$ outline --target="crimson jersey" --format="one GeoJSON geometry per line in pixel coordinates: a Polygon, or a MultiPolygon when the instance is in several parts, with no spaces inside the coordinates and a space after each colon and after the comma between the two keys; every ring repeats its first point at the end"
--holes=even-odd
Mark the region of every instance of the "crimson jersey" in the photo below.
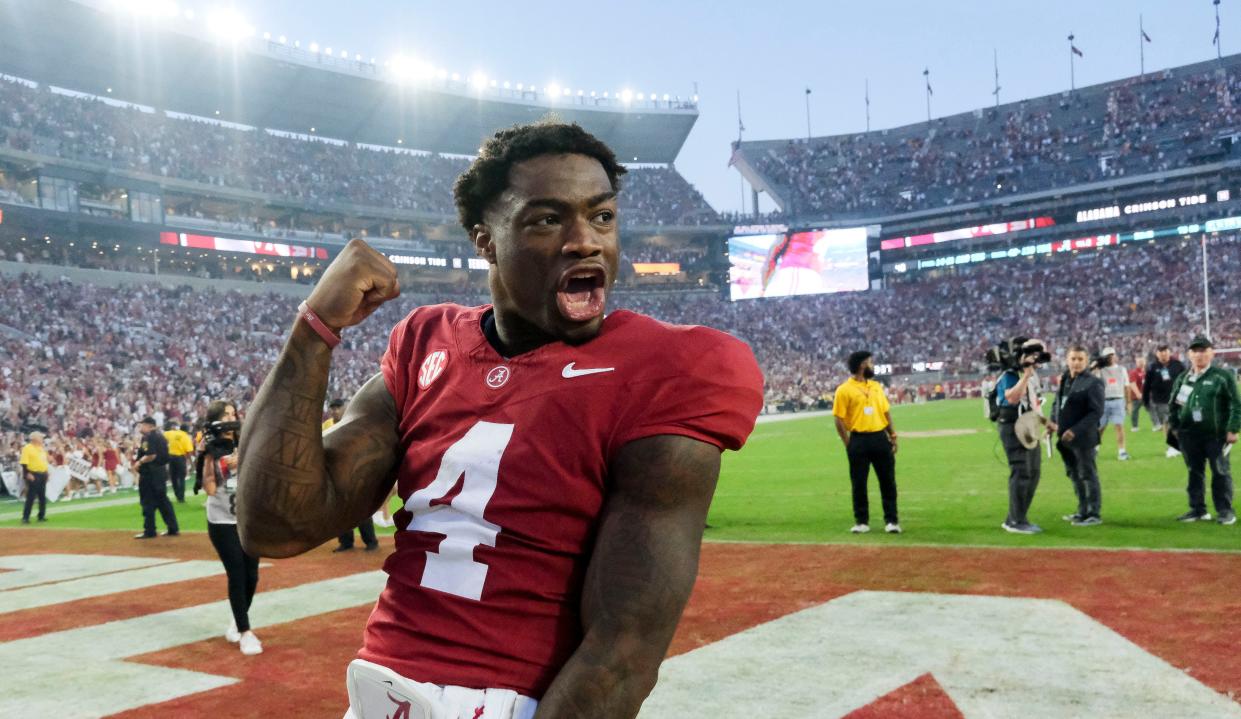
{"type": "Polygon", "coordinates": [[[405,507],[395,515],[397,548],[384,564],[389,579],[368,622],[360,656],[418,681],[478,688],[506,688],[539,698],[581,640],[580,590],[609,483],[608,468],[617,451],[630,441],[655,435],[683,435],[726,449],[739,449],[752,430],[762,402],[762,377],[750,348],[728,335],[708,328],[670,325],[626,310],[608,314],[597,337],[576,347],[558,341],[506,360],[486,340],[480,323],[490,308],[442,305],[418,308],[394,328],[382,365],[383,376],[397,406],[402,457],[396,487],[405,507]]]}

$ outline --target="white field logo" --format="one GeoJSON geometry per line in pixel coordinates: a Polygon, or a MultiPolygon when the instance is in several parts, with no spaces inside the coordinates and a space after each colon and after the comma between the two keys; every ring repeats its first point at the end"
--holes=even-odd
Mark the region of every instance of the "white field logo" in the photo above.
{"type": "Polygon", "coordinates": [[[421,366],[418,376],[418,384],[420,389],[424,390],[442,374],[446,366],[448,359],[448,353],[444,350],[437,350],[426,357],[421,366]]]}

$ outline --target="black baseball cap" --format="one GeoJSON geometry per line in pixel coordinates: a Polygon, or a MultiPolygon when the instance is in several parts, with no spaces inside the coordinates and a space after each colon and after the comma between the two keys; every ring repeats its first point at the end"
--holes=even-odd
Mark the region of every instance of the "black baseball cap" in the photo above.
{"type": "Polygon", "coordinates": [[[1214,347],[1212,342],[1206,335],[1196,335],[1191,341],[1188,346],[1189,349],[1204,349],[1214,347]]]}

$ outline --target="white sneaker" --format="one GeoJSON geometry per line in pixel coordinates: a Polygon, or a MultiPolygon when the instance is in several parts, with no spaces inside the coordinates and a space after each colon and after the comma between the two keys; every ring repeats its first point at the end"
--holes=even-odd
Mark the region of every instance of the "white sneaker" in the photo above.
{"type": "Polygon", "coordinates": [[[1172,447],[1168,447],[1165,453],[1165,457],[1170,458],[1176,457],[1181,455],[1180,451],[1172,447]]]}
{"type": "Polygon", "coordinates": [[[885,527],[885,532],[893,534],[899,534],[903,532],[899,524],[895,523],[888,523],[885,527]]]}
{"type": "Polygon", "coordinates": [[[1163,429],[1162,425],[1160,425],[1152,427],[1152,432],[1161,432],[1163,429]]]}
{"type": "Polygon", "coordinates": [[[230,620],[230,623],[224,635],[226,640],[231,643],[236,643],[240,641],[241,635],[237,628],[235,620],[230,620]]]}
{"type": "Polygon", "coordinates": [[[261,643],[252,631],[248,631],[240,636],[239,646],[242,654],[249,656],[260,654],[263,651],[261,643]]]}
{"type": "Polygon", "coordinates": [[[1124,450],[1120,450],[1118,453],[1118,460],[1125,461],[1130,459],[1130,455],[1124,450]]]}
{"type": "Polygon", "coordinates": [[[857,524],[852,527],[850,531],[855,534],[860,534],[867,533],[871,530],[867,524],[857,524]]]}

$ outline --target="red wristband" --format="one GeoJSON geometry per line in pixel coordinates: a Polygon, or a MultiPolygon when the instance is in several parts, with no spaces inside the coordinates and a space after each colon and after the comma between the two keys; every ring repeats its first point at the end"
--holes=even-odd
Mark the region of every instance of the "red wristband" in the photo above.
{"type": "Polygon", "coordinates": [[[340,337],[328,327],[308,305],[304,300],[298,307],[299,315],[324,341],[328,345],[329,349],[334,349],[340,342],[340,337]]]}

